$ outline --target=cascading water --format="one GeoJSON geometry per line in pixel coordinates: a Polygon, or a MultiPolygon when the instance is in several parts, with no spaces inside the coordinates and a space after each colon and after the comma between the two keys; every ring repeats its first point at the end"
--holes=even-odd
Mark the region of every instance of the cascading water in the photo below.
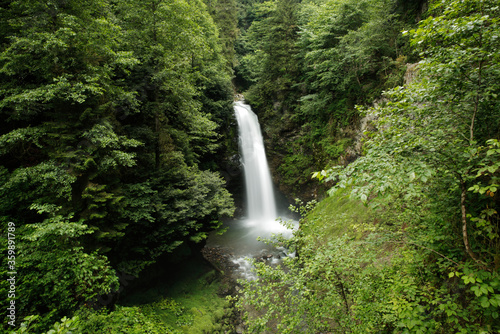
{"type": "Polygon", "coordinates": [[[241,102],[235,102],[234,107],[235,116],[238,124],[241,155],[241,159],[245,180],[247,207],[246,205],[247,217],[242,219],[227,223],[228,231],[222,235],[211,235],[207,242],[207,247],[222,247],[229,253],[233,255],[233,262],[239,267],[242,277],[252,280],[251,265],[245,258],[249,257],[264,258],[272,262],[278,262],[280,258],[287,255],[287,250],[283,248],[277,249],[258,240],[259,237],[270,238],[273,233],[280,233],[284,235],[290,235],[291,231],[281,224],[278,218],[277,210],[272,181],[268,165],[261,131],[258,118],[248,105],[241,102]]]}
{"type": "Polygon", "coordinates": [[[238,122],[242,165],[244,170],[247,199],[249,221],[259,223],[265,227],[265,223],[276,220],[277,215],[276,210],[276,206],[271,178],[265,152],[264,144],[258,119],[249,106],[240,102],[236,102],[234,106],[235,115],[238,122]]]}

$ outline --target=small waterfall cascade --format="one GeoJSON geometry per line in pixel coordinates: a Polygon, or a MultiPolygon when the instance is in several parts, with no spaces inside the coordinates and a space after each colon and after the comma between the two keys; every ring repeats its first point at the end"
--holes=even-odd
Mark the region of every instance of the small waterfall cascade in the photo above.
{"type": "Polygon", "coordinates": [[[241,154],[241,158],[244,171],[248,210],[248,220],[257,225],[263,225],[260,223],[267,223],[276,219],[277,213],[272,181],[268,165],[261,131],[257,115],[251,110],[250,106],[240,102],[235,102],[234,107],[235,115],[238,123],[241,154]]]}

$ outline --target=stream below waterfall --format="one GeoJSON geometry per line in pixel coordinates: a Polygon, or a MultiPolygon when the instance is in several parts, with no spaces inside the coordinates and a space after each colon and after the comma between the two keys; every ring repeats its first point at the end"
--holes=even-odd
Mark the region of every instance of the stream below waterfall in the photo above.
{"type": "Polygon", "coordinates": [[[263,139],[257,115],[252,110],[250,106],[241,102],[235,102],[234,109],[239,131],[239,144],[241,156],[241,161],[245,178],[246,202],[245,210],[247,214],[243,218],[226,222],[227,231],[221,235],[214,233],[209,236],[206,246],[210,248],[220,247],[228,254],[235,265],[235,270],[240,278],[252,279],[254,278],[248,258],[264,259],[272,264],[278,264],[283,257],[295,255],[289,253],[285,247],[276,247],[256,239],[260,238],[269,239],[275,234],[281,234],[286,237],[292,236],[292,231],[284,226],[281,221],[286,221],[296,226],[297,222],[284,216],[278,217],[278,213],[286,212],[284,209],[277,208],[273,185],[267,161],[263,139]]]}

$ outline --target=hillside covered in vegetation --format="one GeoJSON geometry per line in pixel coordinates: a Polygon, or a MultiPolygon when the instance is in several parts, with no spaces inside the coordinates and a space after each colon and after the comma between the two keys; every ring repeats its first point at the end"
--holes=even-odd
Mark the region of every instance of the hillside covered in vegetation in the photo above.
{"type": "Polygon", "coordinates": [[[302,195],[313,179],[322,182],[329,196],[316,205],[312,202],[299,207],[304,216],[289,246],[295,248],[299,256],[288,260],[282,268],[273,268],[262,263],[255,263],[261,280],[246,282],[239,305],[246,313],[251,332],[296,333],[495,333],[499,331],[500,292],[499,187],[500,168],[499,57],[500,8],[495,1],[363,1],[283,1],[254,4],[256,18],[246,31],[244,42],[246,49],[238,72],[249,86],[247,97],[261,114],[276,164],[274,173],[283,190],[302,195]],[[363,123],[365,133],[356,133],[363,123]]]}

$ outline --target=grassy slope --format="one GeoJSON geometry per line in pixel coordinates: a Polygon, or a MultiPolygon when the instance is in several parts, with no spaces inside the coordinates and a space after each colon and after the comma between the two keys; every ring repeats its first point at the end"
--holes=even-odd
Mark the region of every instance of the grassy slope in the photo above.
{"type": "MultiPolygon", "coordinates": [[[[419,294],[418,287],[421,283],[418,270],[421,259],[411,247],[399,242],[401,233],[401,228],[387,223],[390,218],[382,212],[373,211],[357,200],[349,198],[346,191],[337,191],[336,195],[324,199],[306,216],[301,225],[302,235],[299,239],[300,253],[304,262],[304,269],[308,274],[308,286],[316,291],[316,306],[321,312],[323,318],[328,319],[330,328],[342,328],[357,332],[392,331],[396,328],[405,326],[405,312],[410,312],[418,304],[418,300],[404,295],[414,293],[419,294]]],[[[412,318],[419,318],[414,313],[412,318]]]]}

